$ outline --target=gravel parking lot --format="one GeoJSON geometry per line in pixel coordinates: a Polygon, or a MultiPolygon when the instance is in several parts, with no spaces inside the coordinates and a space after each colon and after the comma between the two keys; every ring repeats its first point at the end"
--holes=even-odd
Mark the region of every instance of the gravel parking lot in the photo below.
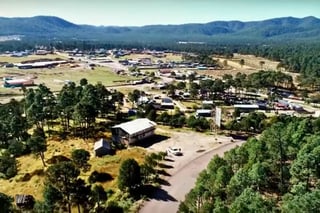
{"type": "Polygon", "coordinates": [[[170,164],[173,168],[168,170],[167,172],[172,175],[173,174],[187,164],[187,163],[209,151],[222,145],[231,142],[232,137],[226,137],[226,136],[210,134],[200,133],[193,131],[189,131],[185,130],[177,131],[173,129],[163,129],[159,127],[156,132],[159,134],[164,134],[168,136],[168,138],[160,142],[147,147],[147,150],[154,152],[166,151],[169,146],[174,147],[180,147],[183,154],[182,156],[177,156],[169,155],[168,157],[174,160],[170,161],[165,164],[170,164]]]}
{"type": "Polygon", "coordinates": [[[162,177],[165,184],[155,191],[154,195],[147,201],[143,205],[139,212],[142,213],[147,213],[151,212],[155,213],[170,212],[177,212],[180,201],[184,200],[185,196],[191,189],[194,185],[198,175],[208,164],[214,155],[222,156],[227,151],[239,145],[239,146],[245,141],[236,141],[232,142],[230,137],[211,135],[189,131],[185,131],[177,132],[173,130],[164,130],[159,128],[156,130],[160,133],[162,131],[166,133],[169,137],[169,138],[154,144],[147,148],[149,151],[165,151],[168,146],[175,146],[181,148],[183,153],[183,156],[175,156],[171,155],[166,157],[164,164],[168,165],[166,171],[169,175],[162,177]]]}

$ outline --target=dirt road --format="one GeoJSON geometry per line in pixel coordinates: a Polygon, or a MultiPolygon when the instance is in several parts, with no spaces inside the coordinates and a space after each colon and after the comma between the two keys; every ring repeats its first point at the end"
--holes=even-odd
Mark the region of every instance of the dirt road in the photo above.
{"type": "MultiPolygon", "coordinates": [[[[174,171],[171,177],[166,180],[167,182],[162,188],[157,190],[153,197],[147,202],[144,205],[139,212],[142,213],[173,213],[177,212],[180,202],[180,201],[184,200],[185,196],[194,186],[197,177],[200,172],[205,169],[207,165],[213,156],[217,154],[221,156],[227,151],[233,148],[238,145],[240,145],[245,141],[239,141],[235,142],[227,142],[220,145],[212,150],[204,153],[195,159],[190,162],[185,162],[185,165],[178,170],[174,171]]],[[[170,158],[174,161],[176,158],[180,158],[175,156],[170,158]]]]}

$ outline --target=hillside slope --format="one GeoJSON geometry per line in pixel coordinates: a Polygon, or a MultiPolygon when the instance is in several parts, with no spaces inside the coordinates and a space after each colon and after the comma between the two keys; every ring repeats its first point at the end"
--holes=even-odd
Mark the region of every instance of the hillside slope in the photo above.
{"type": "Polygon", "coordinates": [[[193,41],[201,41],[205,42],[216,41],[220,39],[225,40],[233,40],[260,41],[264,40],[279,41],[286,39],[291,40],[314,40],[320,38],[320,20],[314,17],[296,18],[290,17],[278,18],[261,21],[248,22],[234,21],[216,21],[203,24],[160,25],[152,25],[140,27],[94,26],[88,25],[77,25],[57,17],[45,16],[37,16],[29,18],[0,18],[0,36],[15,35],[19,35],[25,39],[35,39],[39,38],[52,39],[65,39],[90,40],[113,41],[137,41],[141,42],[164,41],[178,41],[182,40],[193,41]]]}

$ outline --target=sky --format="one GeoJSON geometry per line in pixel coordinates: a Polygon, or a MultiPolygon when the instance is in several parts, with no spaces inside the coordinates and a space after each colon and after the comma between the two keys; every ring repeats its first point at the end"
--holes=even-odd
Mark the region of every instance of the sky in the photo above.
{"type": "Polygon", "coordinates": [[[320,19],[320,0],[0,0],[0,17],[29,17],[43,15],[56,16],[76,24],[87,24],[99,26],[138,26],[160,24],[206,23],[213,21],[229,20],[252,21],[262,20],[279,17],[288,17],[286,16],[299,17],[314,16],[320,19]]]}

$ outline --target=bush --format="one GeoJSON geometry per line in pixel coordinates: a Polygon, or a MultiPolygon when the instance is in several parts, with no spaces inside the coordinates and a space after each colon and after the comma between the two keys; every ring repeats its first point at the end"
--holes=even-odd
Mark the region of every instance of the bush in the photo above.
{"type": "Polygon", "coordinates": [[[13,140],[9,142],[8,151],[8,152],[16,157],[18,157],[24,154],[26,150],[26,146],[21,142],[19,141],[13,140]]]}
{"type": "Polygon", "coordinates": [[[84,168],[89,163],[87,163],[90,158],[90,153],[87,151],[83,149],[77,149],[73,151],[72,152],[72,159],[75,165],[79,168],[84,168]]]}
{"type": "Polygon", "coordinates": [[[17,174],[17,170],[16,159],[12,157],[9,156],[9,154],[5,154],[1,156],[0,157],[0,173],[2,173],[6,179],[8,179],[15,176],[17,174]]]}
{"type": "Polygon", "coordinates": [[[106,213],[123,213],[124,211],[122,207],[120,207],[118,203],[114,201],[110,201],[108,204],[107,208],[103,211],[106,213]]]}

